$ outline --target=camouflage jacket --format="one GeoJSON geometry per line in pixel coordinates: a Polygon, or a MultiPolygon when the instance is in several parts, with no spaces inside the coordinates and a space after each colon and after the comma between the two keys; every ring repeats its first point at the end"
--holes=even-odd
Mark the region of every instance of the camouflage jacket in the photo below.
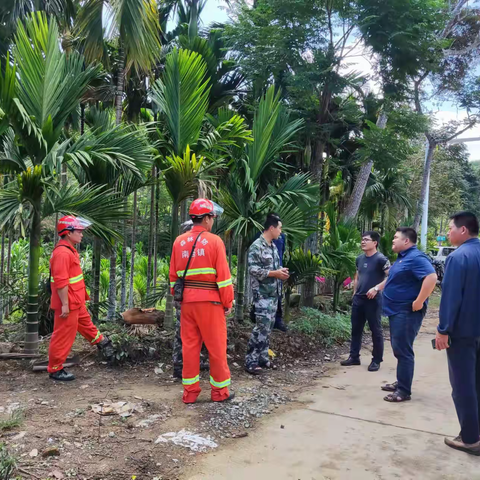
{"type": "Polygon", "coordinates": [[[268,276],[269,271],[280,269],[280,260],[277,247],[273,243],[269,246],[262,234],[250,247],[248,254],[248,270],[250,275],[252,292],[254,297],[258,296],[265,297],[277,297],[281,295],[282,285],[280,280],[268,276]]]}

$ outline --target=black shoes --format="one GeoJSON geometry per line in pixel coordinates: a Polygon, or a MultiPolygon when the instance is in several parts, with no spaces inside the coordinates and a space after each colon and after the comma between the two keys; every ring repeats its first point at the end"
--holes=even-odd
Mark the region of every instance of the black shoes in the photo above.
{"type": "Polygon", "coordinates": [[[273,328],[280,331],[284,332],[284,333],[288,331],[288,327],[287,326],[283,321],[281,318],[276,320],[273,328]]]}
{"type": "Polygon", "coordinates": [[[174,366],[173,373],[173,377],[176,379],[182,379],[182,373],[183,367],[181,366],[174,366]]]}
{"type": "Polygon", "coordinates": [[[379,370],[380,368],[380,364],[375,362],[376,361],[372,361],[368,368],[368,371],[373,372],[375,372],[379,370]]]}
{"type": "Polygon", "coordinates": [[[235,397],[235,392],[231,392],[229,396],[225,399],[224,400],[214,401],[216,403],[221,403],[229,401],[234,399],[235,397]]]}
{"type": "Polygon", "coordinates": [[[112,361],[114,358],[114,354],[115,354],[112,342],[111,341],[108,337],[104,337],[102,341],[97,344],[97,346],[102,355],[104,359],[108,361],[112,361]]]}
{"type": "Polygon", "coordinates": [[[65,368],[60,370],[58,371],[49,375],[50,378],[57,381],[64,381],[66,382],[75,380],[75,376],[73,374],[66,372],[65,368]]]}
{"type": "Polygon", "coordinates": [[[351,357],[348,358],[348,359],[341,362],[341,365],[344,366],[354,366],[361,365],[360,359],[354,359],[351,357]]]}

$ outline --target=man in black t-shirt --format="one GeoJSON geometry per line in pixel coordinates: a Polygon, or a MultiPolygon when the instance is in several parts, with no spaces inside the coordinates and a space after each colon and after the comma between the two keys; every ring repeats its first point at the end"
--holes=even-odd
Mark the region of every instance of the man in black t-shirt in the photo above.
{"type": "Polygon", "coordinates": [[[373,343],[372,361],[368,367],[368,371],[378,371],[383,360],[384,343],[383,332],[381,324],[382,300],[381,292],[384,288],[390,265],[389,260],[377,250],[380,239],[378,232],[370,231],[362,235],[361,249],[365,253],[356,258],[356,271],[354,286],[354,295],[351,314],[352,332],[350,355],[348,359],[340,363],[344,366],[360,365],[360,352],[364,327],[367,320],[371,331],[373,343]]]}

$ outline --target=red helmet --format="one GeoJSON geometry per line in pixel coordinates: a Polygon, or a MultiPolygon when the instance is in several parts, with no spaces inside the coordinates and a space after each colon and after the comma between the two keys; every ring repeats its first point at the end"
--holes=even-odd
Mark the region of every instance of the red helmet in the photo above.
{"type": "Polygon", "coordinates": [[[58,236],[65,232],[69,231],[73,232],[75,230],[84,230],[93,224],[91,222],[81,217],[77,217],[68,215],[59,219],[57,226],[57,230],[58,236]]]}
{"type": "Polygon", "coordinates": [[[190,217],[203,217],[207,215],[217,217],[223,213],[224,209],[214,202],[210,200],[202,198],[200,198],[193,201],[190,206],[189,213],[190,217]]]}

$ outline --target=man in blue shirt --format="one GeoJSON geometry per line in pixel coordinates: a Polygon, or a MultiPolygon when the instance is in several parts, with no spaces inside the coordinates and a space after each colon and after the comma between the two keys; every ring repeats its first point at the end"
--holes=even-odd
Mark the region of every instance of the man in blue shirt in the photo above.
{"type": "Polygon", "coordinates": [[[479,222],[475,215],[469,212],[460,212],[451,217],[448,236],[451,244],[459,248],[447,257],[443,282],[439,324],[437,328],[436,345],[437,350],[448,349],[447,354],[452,395],[461,428],[460,434],[453,440],[445,438],[445,443],[449,446],[476,456],[480,456],[480,431],[479,427],[480,397],[480,260],[479,222]]]}
{"type": "MultiPolygon", "coordinates": [[[[383,399],[389,402],[402,402],[411,399],[411,388],[414,371],[414,358],[413,343],[419,331],[426,312],[428,298],[435,288],[437,277],[434,269],[428,257],[416,247],[417,233],[413,228],[403,227],[397,229],[392,244],[392,250],[399,255],[389,271],[389,275],[384,285],[383,302],[383,311],[389,318],[391,343],[393,352],[397,360],[397,381],[382,387],[383,390],[392,392],[383,399]]],[[[378,288],[382,290],[382,284],[378,288]]]]}

